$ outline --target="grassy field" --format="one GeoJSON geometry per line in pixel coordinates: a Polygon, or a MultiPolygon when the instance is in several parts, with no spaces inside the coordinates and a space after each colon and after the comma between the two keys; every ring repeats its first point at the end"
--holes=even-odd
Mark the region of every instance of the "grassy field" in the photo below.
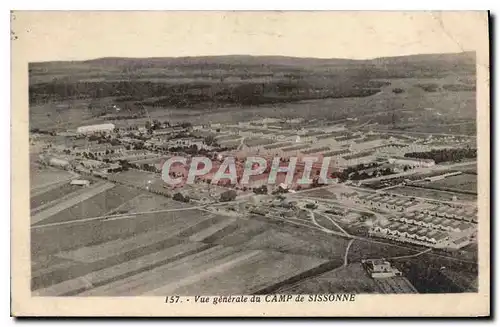
{"type": "Polygon", "coordinates": [[[320,189],[318,189],[309,191],[305,193],[304,194],[304,195],[312,197],[320,198],[325,199],[336,199],[336,195],[328,189],[324,188],[320,189]]]}
{"type": "MultiPolygon", "coordinates": [[[[109,220],[80,222],[56,226],[31,228],[32,249],[32,288],[37,295],[170,295],[257,293],[262,294],[281,292],[311,293],[317,289],[339,292],[380,292],[380,288],[368,283],[347,278],[340,283],[340,279],[322,277],[331,271],[333,277],[342,264],[349,240],[304,227],[278,223],[271,218],[254,216],[242,218],[220,216],[200,210],[181,211],[132,215],[109,220]]],[[[363,258],[391,258],[418,253],[418,249],[355,240],[347,255],[348,263],[357,264],[363,258]]],[[[427,256],[422,259],[434,266],[447,265],[446,261],[435,257],[427,256]]],[[[455,269],[456,262],[450,261],[449,267],[455,269]]],[[[413,268],[413,261],[420,264],[420,260],[410,260],[413,268]]],[[[397,259],[398,262],[405,263],[406,259],[397,259]]]]}
{"type": "MultiPolygon", "coordinates": [[[[326,228],[337,232],[341,232],[340,231],[332,221],[325,217],[331,217],[331,215],[327,214],[315,214],[315,219],[317,223],[326,228]]],[[[329,218],[332,219],[333,221],[333,218],[329,218]]]]}
{"type": "Polygon", "coordinates": [[[463,191],[472,192],[477,194],[477,175],[471,174],[462,174],[460,175],[448,177],[444,179],[431,182],[421,182],[417,184],[423,187],[440,190],[449,191],[455,191],[459,193],[463,191]]]}
{"type": "Polygon", "coordinates": [[[316,237],[287,228],[280,232],[271,224],[250,219],[229,218],[194,210],[175,213],[144,214],[119,220],[98,221],[32,229],[33,285],[36,295],[128,295],[151,294],[227,294],[237,292],[246,294],[264,289],[304,273],[336,258],[335,266],[340,265],[340,259],[345,248],[345,240],[323,237],[317,242],[316,237]],[[54,235],[61,235],[56,242],[52,239],[54,235]],[[317,247],[311,245],[319,242],[317,247]]]}
{"type": "Polygon", "coordinates": [[[69,195],[78,190],[82,187],[77,185],[72,185],[68,183],[65,183],[60,186],[54,188],[46,192],[32,196],[31,195],[30,202],[30,206],[32,210],[40,206],[57,200],[65,196],[69,195]]]}
{"type": "Polygon", "coordinates": [[[475,163],[470,165],[461,167],[460,171],[467,174],[476,174],[477,176],[477,164],[475,163]]]}
{"type": "Polygon", "coordinates": [[[116,214],[135,213],[153,211],[158,210],[171,209],[182,208],[187,206],[186,204],[181,202],[175,201],[164,196],[145,192],[141,192],[138,196],[123,204],[113,210],[111,214],[116,214]]]}
{"type": "Polygon", "coordinates": [[[148,231],[165,228],[169,228],[170,224],[178,221],[184,223],[183,227],[186,228],[193,223],[197,223],[205,219],[208,214],[197,210],[190,210],[188,211],[143,214],[135,216],[131,216],[126,219],[107,220],[103,221],[75,222],[71,224],[61,225],[48,227],[32,228],[31,232],[32,246],[32,255],[41,257],[63,251],[101,243],[123,237],[128,237],[148,231]]]}
{"type": "Polygon", "coordinates": [[[412,287],[404,277],[394,277],[382,282],[372,279],[363,268],[360,263],[355,263],[330,271],[317,277],[312,278],[296,284],[291,287],[285,287],[279,291],[283,293],[294,294],[308,292],[311,294],[348,293],[355,293],[359,294],[368,293],[415,293],[412,287]]]}
{"type": "Polygon", "coordinates": [[[96,195],[62,211],[61,211],[37,224],[44,224],[53,223],[76,220],[86,218],[98,217],[99,216],[109,214],[114,210],[123,204],[141,194],[135,189],[119,185],[96,195]]]}
{"type": "MultiPolygon", "coordinates": [[[[390,258],[402,256],[411,255],[419,252],[419,249],[415,248],[405,244],[403,247],[395,246],[388,244],[368,242],[360,240],[355,240],[350,248],[348,256],[348,263],[354,263],[359,262],[363,259],[380,258],[390,258]]],[[[384,243],[388,241],[383,240],[384,243]]]]}
{"type": "Polygon", "coordinates": [[[31,164],[30,173],[30,188],[32,192],[36,191],[43,188],[60,182],[69,181],[73,175],[70,172],[53,168],[47,167],[42,168],[31,164]]]}
{"type": "Polygon", "coordinates": [[[164,184],[159,174],[142,171],[136,170],[132,170],[124,171],[119,173],[113,174],[110,177],[111,180],[115,180],[121,183],[127,184],[142,188],[146,188],[147,184],[150,180],[156,184],[164,184]]]}
{"type": "Polygon", "coordinates": [[[162,163],[168,159],[170,157],[163,156],[165,157],[160,157],[148,159],[141,160],[135,161],[131,161],[131,163],[138,164],[149,164],[154,165],[162,163]]]}
{"type": "Polygon", "coordinates": [[[64,225],[32,229],[33,289],[40,295],[74,295],[78,294],[103,295],[166,294],[170,291],[179,294],[212,294],[218,290],[218,294],[257,292],[287,283],[291,279],[311,273],[318,269],[323,270],[340,266],[345,249],[347,240],[286,225],[279,227],[267,219],[247,219],[222,217],[196,210],[188,211],[138,215],[115,220],[80,222],[64,225]],[[55,242],[54,235],[60,235],[55,242]],[[240,278],[245,275],[244,281],[240,278]]]}
{"type": "Polygon", "coordinates": [[[450,201],[455,197],[460,201],[464,201],[473,202],[477,201],[477,196],[469,194],[456,193],[425,188],[417,187],[403,186],[405,187],[398,187],[387,190],[388,192],[412,197],[418,197],[427,198],[435,200],[450,201]]]}
{"type": "MultiPolygon", "coordinates": [[[[183,294],[205,294],[209,295],[216,294],[226,295],[235,294],[250,294],[285,280],[317,266],[326,261],[324,260],[312,257],[286,254],[272,251],[260,251],[244,251],[238,254],[237,258],[244,257],[241,261],[234,263],[226,261],[211,271],[201,273],[193,278],[188,280],[180,281],[181,286],[175,287],[173,292],[183,294]],[[224,285],[222,292],[219,285],[224,285]],[[221,266],[226,268],[219,272],[221,266]]],[[[151,293],[157,295],[164,294],[161,289],[151,293]]]]}

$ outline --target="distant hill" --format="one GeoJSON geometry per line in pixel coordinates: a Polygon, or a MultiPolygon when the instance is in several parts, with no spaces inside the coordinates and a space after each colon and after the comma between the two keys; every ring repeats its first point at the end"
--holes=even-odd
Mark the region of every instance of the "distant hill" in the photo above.
{"type": "Polygon", "coordinates": [[[463,52],[461,53],[433,54],[425,54],[391,57],[384,57],[366,60],[344,59],[333,58],[329,59],[276,56],[263,56],[235,55],[217,56],[149,58],[134,58],[106,57],[83,61],[58,61],[31,63],[29,68],[35,71],[42,69],[65,69],[78,68],[84,66],[90,67],[125,68],[153,68],[203,66],[209,67],[220,66],[255,67],[259,66],[276,67],[295,67],[304,69],[319,67],[323,68],[345,66],[378,66],[382,65],[397,66],[401,68],[405,65],[433,67],[437,69],[448,69],[452,67],[467,66],[470,70],[475,64],[475,52],[463,52]]]}
{"type": "Polygon", "coordinates": [[[110,57],[81,61],[61,61],[33,63],[29,64],[30,88],[30,101],[35,102],[79,98],[128,97],[147,105],[188,107],[198,104],[204,104],[215,107],[227,104],[249,105],[266,103],[295,101],[307,99],[353,97],[369,96],[378,92],[380,87],[374,84],[374,80],[389,80],[395,78],[441,78],[450,75],[458,75],[468,77],[475,75],[475,53],[470,52],[447,54],[428,54],[379,58],[366,60],[302,58],[278,56],[252,56],[244,55],[160,58],[120,58],[110,57]]]}

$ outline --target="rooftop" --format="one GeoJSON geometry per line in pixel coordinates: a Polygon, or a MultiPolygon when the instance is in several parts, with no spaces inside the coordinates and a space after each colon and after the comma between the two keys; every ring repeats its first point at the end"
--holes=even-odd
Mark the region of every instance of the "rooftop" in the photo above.
{"type": "Polygon", "coordinates": [[[370,156],[374,154],[374,151],[365,151],[363,152],[362,152],[346,156],[342,157],[346,160],[356,159],[359,158],[366,157],[370,156]]]}
{"type": "Polygon", "coordinates": [[[276,149],[292,145],[293,144],[295,144],[291,142],[285,142],[281,143],[277,143],[265,146],[264,145],[264,149],[270,150],[272,149],[276,149]]]}

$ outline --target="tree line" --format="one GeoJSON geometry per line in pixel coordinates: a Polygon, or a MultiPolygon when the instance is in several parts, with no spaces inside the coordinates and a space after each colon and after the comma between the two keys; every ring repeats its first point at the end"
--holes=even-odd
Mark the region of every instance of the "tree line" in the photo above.
{"type": "Polygon", "coordinates": [[[433,150],[425,152],[417,152],[407,153],[403,156],[411,158],[428,159],[434,159],[435,163],[448,162],[456,162],[460,161],[464,159],[470,159],[477,158],[477,149],[471,148],[460,148],[456,149],[448,148],[446,149],[441,149],[433,150]]]}

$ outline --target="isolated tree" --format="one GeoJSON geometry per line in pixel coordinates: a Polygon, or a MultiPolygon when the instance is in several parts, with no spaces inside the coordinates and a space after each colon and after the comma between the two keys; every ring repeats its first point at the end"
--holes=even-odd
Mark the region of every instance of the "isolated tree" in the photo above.
{"type": "Polygon", "coordinates": [[[262,185],[261,187],[255,188],[253,190],[254,193],[257,194],[268,194],[268,190],[266,185],[262,185]]]}
{"type": "Polygon", "coordinates": [[[226,202],[235,200],[235,199],[237,195],[236,191],[232,190],[230,190],[223,192],[220,196],[220,201],[222,202],[226,202]]]}
{"type": "Polygon", "coordinates": [[[172,199],[176,201],[185,202],[185,198],[184,197],[181,193],[178,192],[173,195],[172,199]]]}
{"type": "Polygon", "coordinates": [[[304,206],[308,209],[316,209],[317,207],[317,205],[312,203],[308,203],[304,206]]]}
{"type": "Polygon", "coordinates": [[[210,145],[214,144],[215,140],[214,136],[210,135],[206,137],[205,136],[204,143],[206,144],[210,146],[210,145]]]}

